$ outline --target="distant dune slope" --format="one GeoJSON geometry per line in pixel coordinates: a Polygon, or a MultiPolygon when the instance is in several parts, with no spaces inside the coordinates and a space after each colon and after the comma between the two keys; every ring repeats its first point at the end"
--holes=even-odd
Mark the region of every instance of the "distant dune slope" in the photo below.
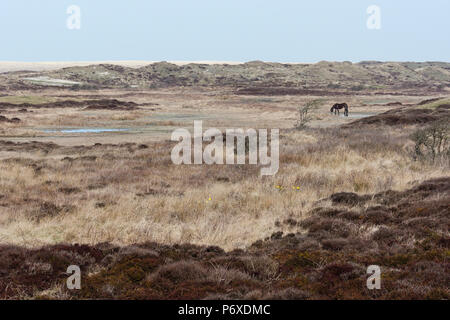
{"type": "MultiPolygon", "coordinates": [[[[2,75],[10,80],[23,81],[27,77],[47,77],[51,79],[60,79],[80,83],[83,88],[151,88],[177,86],[230,86],[248,90],[250,92],[256,88],[270,88],[276,92],[277,88],[325,89],[331,91],[345,90],[355,92],[366,90],[382,90],[386,89],[409,90],[415,90],[419,88],[436,91],[444,91],[450,87],[450,63],[442,62],[362,62],[358,63],[344,62],[328,62],[324,61],[313,64],[289,64],[255,61],[244,63],[175,63],[161,62],[149,64],[139,61],[134,62],[112,63],[89,65],[80,64],[55,70],[48,70],[55,66],[51,64],[41,66],[47,71],[35,72],[18,72],[2,75]]],[[[260,92],[256,91],[252,94],[264,94],[264,90],[260,92]]]]}

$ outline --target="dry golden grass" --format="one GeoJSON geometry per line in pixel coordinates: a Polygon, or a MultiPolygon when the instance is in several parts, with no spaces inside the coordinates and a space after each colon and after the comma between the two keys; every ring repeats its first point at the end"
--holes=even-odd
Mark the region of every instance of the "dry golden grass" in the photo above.
{"type": "MultiPolygon", "coordinates": [[[[64,242],[93,244],[106,241],[119,244],[153,241],[170,244],[188,242],[196,244],[217,245],[227,249],[242,248],[279,230],[274,224],[287,218],[302,219],[316,202],[336,192],[374,193],[390,189],[403,190],[426,179],[450,175],[446,165],[431,165],[413,161],[410,156],[411,141],[407,138],[411,130],[375,129],[367,131],[333,128],[351,120],[330,115],[329,106],[332,102],[341,101],[342,97],[322,97],[324,104],[313,116],[312,126],[318,128],[305,131],[291,130],[296,116],[296,108],[314,97],[301,96],[261,97],[236,96],[227,92],[162,89],[148,92],[102,91],[100,97],[116,98],[141,104],[158,103],[158,110],[145,107],[135,111],[85,111],[79,108],[35,109],[27,114],[8,109],[8,118],[16,116],[22,119],[20,124],[2,123],[0,134],[4,140],[27,142],[34,140],[44,142],[53,141],[62,146],[28,145],[4,146],[0,151],[0,243],[34,246],[64,242]],[[280,171],[273,177],[260,178],[258,168],[251,166],[174,166],[170,159],[171,144],[166,143],[172,127],[189,127],[197,115],[205,118],[203,127],[281,128],[280,171]],[[157,129],[125,135],[104,135],[67,137],[57,133],[45,134],[42,129],[66,127],[139,127],[150,123],[157,129]],[[96,142],[115,144],[91,147],[96,142]],[[140,148],[138,144],[146,142],[148,149],[140,148]],[[121,143],[132,141],[137,144],[121,143]]],[[[387,110],[386,106],[369,106],[382,100],[408,103],[420,101],[423,97],[385,97],[355,96],[345,98],[351,106],[351,112],[377,112],[387,110]]],[[[81,99],[84,95],[92,99],[92,93],[73,92],[47,91],[35,96],[24,91],[24,97],[8,97],[9,101],[40,103],[57,99],[81,99]]]]}
{"type": "MultiPolygon", "coordinates": [[[[302,220],[316,202],[336,192],[348,191],[362,194],[380,192],[388,189],[403,190],[426,179],[450,175],[448,166],[414,162],[409,153],[408,130],[400,131],[387,128],[383,131],[375,129],[366,131],[354,129],[313,129],[305,131],[281,130],[280,169],[276,176],[260,178],[258,167],[249,165],[211,166],[174,166],[169,158],[172,144],[165,142],[149,143],[147,149],[135,144],[105,145],[89,147],[62,147],[21,149],[17,146],[10,147],[13,157],[0,161],[0,243],[33,246],[65,242],[92,244],[107,242],[121,245],[151,241],[168,244],[185,243],[220,246],[227,250],[244,247],[277,231],[276,222],[291,218],[302,220]]],[[[283,226],[288,231],[290,226],[283,226]]]]}

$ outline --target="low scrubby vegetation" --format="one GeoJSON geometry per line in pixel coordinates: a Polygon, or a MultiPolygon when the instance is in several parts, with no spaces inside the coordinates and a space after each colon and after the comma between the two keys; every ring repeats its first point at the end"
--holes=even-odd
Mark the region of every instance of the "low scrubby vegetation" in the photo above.
{"type": "Polygon", "coordinates": [[[446,119],[443,121],[438,121],[423,129],[419,129],[413,133],[412,138],[415,143],[414,154],[415,159],[426,160],[432,161],[433,163],[438,160],[450,161],[450,124],[446,119]]]}
{"type": "Polygon", "coordinates": [[[58,245],[32,249],[10,246],[0,247],[0,298],[81,299],[341,299],[449,299],[449,251],[450,239],[448,234],[450,193],[450,178],[441,178],[427,181],[411,189],[401,192],[389,191],[368,195],[358,195],[354,193],[337,193],[319,203],[308,214],[308,218],[298,221],[292,218],[276,222],[277,226],[288,225],[290,233],[277,232],[244,250],[237,249],[227,252],[216,246],[174,245],[147,243],[120,247],[105,243],[93,246],[81,245],[58,245]],[[82,290],[67,290],[65,282],[67,265],[78,264],[82,269],[82,290]],[[379,265],[382,271],[382,289],[369,291],[366,286],[368,265],[379,265]],[[321,206],[330,201],[334,206],[321,206]]]}
{"type": "MultiPolygon", "coordinates": [[[[270,104],[284,103],[287,111],[280,112],[277,123],[290,123],[280,129],[280,168],[276,176],[260,177],[260,167],[253,165],[176,166],[169,157],[175,142],[161,140],[130,143],[94,143],[62,146],[56,143],[18,139],[8,141],[10,132],[5,130],[0,146],[0,298],[83,299],[97,298],[120,299],[448,299],[449,212],[449,162],[439,160],[445,155],[445,140],[440,130],[431,129],[437,119],[449,111],[441,106],[410,112],[401,103],[391,112],[357,121],[330,116],[327,106],[322,125],[293,128],[295,108],[301,101],[232,97],[223,95],[223,99],[234,105],[247,104],[270,113],[277,109],[270,104]],[[80,265],[82,272],[82,290],[68,291],[65,284],[68,265],[80,265]],[[366,288],[367,266],[380,265],[382,272],[382,289],[371,291],[366,288]],[[423,160],[412,156],[418,144],[423,160]],[[332,125],[342,120],[348,125],[338,127],[332,125]]],[[[126,111],[151,104],[146,97],[136,103],[110,99],[94,100],[41,101],[29,107],[32,116],[17,124],[4,122],[5,128],[46,122],[47,113],[40,112],[64,106],[64,125],[76,123],[86,124],[85,118],[69,119],[80,110],[90,113],[98,110],[100,121],[112,116],[127,120],[147,114],[139,109],[133,113],[126,111]],[[117,109],[124,113],[111,115],[117,109]]],[[[2,104],[9,119],[21,106],[2,104]]],[[[173,100],[160,92],[162,104],[173,100]]],[[[50,119],[48,123],[54,125],[60,119],[50,119]]],[[[197,92],[191,99],[199,99],[197,92]]]]}
{"type": "Polygon", "coordinates": [[[389,189],[402,190],[426,179],[448,175],[448,165],[414,161],[410,155],[411,143],[409,131],[328,128],[328,129],[285,130],[281,131],[280,170],[275,176],[261,178],[259,166],[247,165],[176,166],[171,162],[170,153],[174,143],[160,142],[144,144],[99,144],[88,146],[63,147],[50,143],[23,143],[1,142],[2,148],[14,156],[0,161],[0,185],[1,237],[4,243],[27,245],[57,244],[62,242],[92,244],[111,241],[122,245],[151,241],[169,244],[180,243],[192,243],[198,245],[215,245],[228,250],[242,248],[277,231],[274,225],[275,221],[290,218],[303,219],[315,202],[337,192],[376,193],[389,189]]]}
{"type": "Polygon", "coordinates": [[[297,130],[301,130],[306,128],[307,125],[312,119],[311,113],[317,110],[320,105],[323,102],[320,100],[314,100],[307,102],[305,106],[301,107],[298,108],[298,117],[296,122],[294,126],[297,130]]]}

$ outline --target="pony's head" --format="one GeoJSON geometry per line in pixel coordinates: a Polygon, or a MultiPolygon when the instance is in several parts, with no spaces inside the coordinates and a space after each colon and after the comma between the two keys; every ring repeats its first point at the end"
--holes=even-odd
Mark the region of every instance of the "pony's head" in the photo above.
{"type": "Polygon", "coordinates": [[[332,106],[330,110],[330,112],[334,112],[335,106],[332,106]]]}

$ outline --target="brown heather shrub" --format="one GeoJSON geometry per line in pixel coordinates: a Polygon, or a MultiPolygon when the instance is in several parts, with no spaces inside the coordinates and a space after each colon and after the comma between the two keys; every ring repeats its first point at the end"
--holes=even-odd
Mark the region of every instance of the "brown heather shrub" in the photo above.
{"type": "Polygon", "coordinates": [[[349,242],[347,239],[343,238],[334,238],[332,239],[324,239],[322,242],[322,246],[324,249],[336,251],[344,249],[349,243],[349,242]]]}
{"type": "Polygon", "coordinates": [[[207,280],[209,275],[208,270],[204,267],[198,262],[194,261],[179,261],[166,265],[162,266],[152,274],[149,276],[149,280],[153,282],[157,282],[163,280],[168,280],[173,283],[178,283],[186,281],[202,281],[207,280]]]}
{"type": "Polygon", "coordinates": [[[383,226],[382,226],[372,235],[372,239],[377,241],[388,242],[394,242],[397,235],[395,230],[391,228],[383,226]]]}
{"type": "Polygon", "coordinates": [[[265,281],[274,279],[278,275],[279,271],[279,267],[277,262],[267,256],[252,256],[248,257],[244,257],[240,258],[244,265],[246,271],[252,276],[260,280],[265,281]]]}
{"type": "Polygon", "coordinates": [[[213,265],[209,270],[207,279],[210,281],[227,286],[231,284],[232,282],[239,283],[243,281],[248,281],[252,279],[250,275],[241,271],[233,269],[229,269],[225,267],[217,265],[213,265]]]}
{"type": "Polygon", "coordinates": [[[306,291],[294,288],[288,288],[276,291],[272,291],[264,295],[263,299],[270,300],[305,300],[309,298],[310,298],[311,294],[306,291]]]}

